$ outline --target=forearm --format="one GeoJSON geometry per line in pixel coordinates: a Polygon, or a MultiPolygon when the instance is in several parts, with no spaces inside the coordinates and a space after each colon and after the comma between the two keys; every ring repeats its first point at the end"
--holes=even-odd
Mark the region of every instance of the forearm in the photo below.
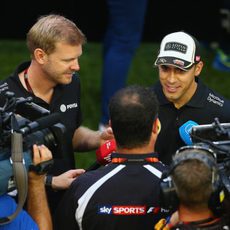
{"type": "Polygon", "coordinates": [[[98,131],[91,130],[85,127],[80,126],[76,131],[75,131],[73,139],[73,144],[74,150],[81,151],[89,151],[98,148],[100,145],[100,132],[98,131]]]}
{"type": "Polygon", "coordinates": [[[38,225],[40,230],[52,230],[52,222],[50,213],[47,201],[46,193],[44,183],[44,176],[39,176],[42,177],[38,180],[29,180],[28,192],[27,201],[27,208],[28,212],[34,220],[38,225]]]}
{"type": "Polygon", "coordinates": [[[52,189],[57,190],[64,189],[68,189],[73,181],[79,176],[85,172],[85,170],[83,169],[71,169],[73,170],[69,170],[64,173],[63,173],[58,176],[47,175],[46,178],[46,185],[52,187],[52,189]]]}

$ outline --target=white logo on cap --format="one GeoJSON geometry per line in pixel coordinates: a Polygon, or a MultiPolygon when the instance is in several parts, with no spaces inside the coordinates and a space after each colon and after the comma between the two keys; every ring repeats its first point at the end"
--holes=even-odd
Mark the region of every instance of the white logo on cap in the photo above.
{"type": "Polygon", "coordinates": [[[167,42],[165,46],[165,51],[175,51],[183,53],[186,53],[187,49],[187,45],[177,42],[167,42]]]}

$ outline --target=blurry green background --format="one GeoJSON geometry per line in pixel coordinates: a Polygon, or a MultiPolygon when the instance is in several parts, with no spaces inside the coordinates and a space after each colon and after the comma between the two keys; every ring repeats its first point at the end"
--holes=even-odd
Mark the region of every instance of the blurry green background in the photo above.
{"type": "MultiPolygon", "coordinates": [[[[101,43],[95,43],[89,42],[83,46],[83,54],[80,59],[81,96],[81,102],[83,114],[83,125],[95,130],[97,129],[100,116],[100,89],[101,81],[102,59],[102,50],[101,43]]],[[[132,63],[130,70],[127,84],[138,84],[148,86],[153,84],[158,78],[158,73],[157,69],[153,67],[154,60],[157,55],[159,44],[157,43],[142,43],[137,51],[132,63]]],[[[0,78],[3,79],[13,72],[18,64],[29,59],[29,54],[26,47],[25,41],[17,40],[0,40],[0,78]]],[[[202,52],[202,57],[205,63],[204,68],[200,76],[210,87],[224,95],[225,97],[230,98],[230,73],[218,71],[212,68],[212,63],[214,59],[215,53],[212,49],[203,47],[202,52]]],[[[88,168],[95,160],[95,151],[78,153],[75,156],[77,168],[88,168]]]]}

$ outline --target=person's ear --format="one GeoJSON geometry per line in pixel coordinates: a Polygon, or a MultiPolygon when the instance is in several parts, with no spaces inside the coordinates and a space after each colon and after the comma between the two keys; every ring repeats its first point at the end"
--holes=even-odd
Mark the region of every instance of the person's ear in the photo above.
{"type": "Polygon", "coordinates": [[[195,76],[199,76],[203,68],[203,64],[204,65],[202,61],[201,61],[195,65],[195,76]]]}
{"type": "Polygon", "coordinates": [[[159,119],[160,118],[156,118],[155,122],[154,123],[154,132],[158,134],[160,133],[161,129],[161,123],[159,119]]]}
{"type": "Polygon", "coordinates": [[[158,117],[157,120],[157,134],[159,134],[161,130],[161,123],[158,117]]]}
{"type": "Polygon", "coordinates": [[[47,54],[46,56],[46,54],[42,49],[38,48],[36,49],[35,49],[34,53],[34,57],[38,63],[43,64],[44,64],[44,63],[46,59],[47,54]]]}

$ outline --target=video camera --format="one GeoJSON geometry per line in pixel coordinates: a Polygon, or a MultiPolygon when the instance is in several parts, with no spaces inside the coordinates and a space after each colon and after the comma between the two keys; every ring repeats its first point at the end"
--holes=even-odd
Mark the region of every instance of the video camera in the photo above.
{"type": "MultiPolygon", "coordinates": [[[[57,113],[50,114],[50,112],[44,108],[32,102],[32,97],[24,98],[16,98],[14,93],[7,91],[1,97],[2,107],[0,107],[0,195],[13,190],[16,188],[12,167],[11,152],[11,141],[12,132],[16,132],[22,134],[23,156],[24,163],[27,171],[33,167],[32,162],[33,157],[31,149],[34,143],[39,145],[43,144],[49,148],[53,152],[57,153],[59,154],[52,157],[59,158],[64,154],[64,140],[63,136],[65,132],[65,126],[59,122],[61,116],[57,113]]],[[[42,174],[43,172],[48,171],[51,167],[54,161],[48,161],[50,162],[40,164],[39,167],[33,169],[42,174]]]]}
{"type": "Polygon", "coordinates": [[[190,135],[193,143],[197,145],[205,146],[213,150],[216,154],[216,158],[220,174],[221,177],[225,187],[230,194],[230,123],[220,123],[218,118],[215,118],[213,123],[212,124],[202,125],[193,126],[190,135]]]}

